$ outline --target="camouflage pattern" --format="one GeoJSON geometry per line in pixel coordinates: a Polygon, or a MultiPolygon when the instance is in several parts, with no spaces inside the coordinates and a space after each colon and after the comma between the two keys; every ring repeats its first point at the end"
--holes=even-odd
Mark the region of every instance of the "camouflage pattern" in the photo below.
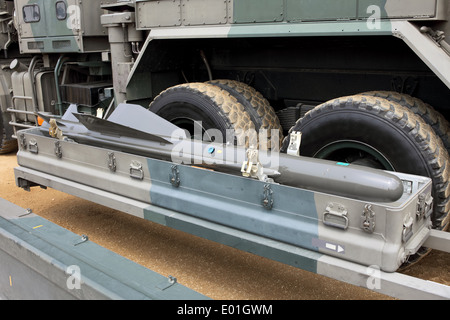
{"type": "Polygon", "coordinates": [[[106,31],[101,25],[100,20],[100,16],[102,12],[100,5],[101,1],[97,0],[90,1],[88,6],[79,0],[66,0],[62,1],[52,0],[15,0],[15,6],[17,10],[16,22],[18,29],[21,53],[49,53],[88,52],[107,50],[106,31]],[[103,40],[99,41],[100,36],[103,40]]]}
{"type": "MultiPolygon", "coordinates": [[[[430,226],[429,210],[425,213],[418,212],[418,202],[431,198],[431,179],[395,173],[411,188],[399,201],[388,203],[366,202],[257,180],[181,165],[126,153],[48,138],[37,129],[20,132],[18,161],[20,166],[16,171],[18,186],[26,186],[28,181],[77,195],[176,229],[179,222],[173,216],[181,214],[188,226],[185,231],[208,238],[208,231],[197,232],[200,225],[209,222],[250,235],[260,236],[267,242],[275,241],[312,252],[315,259],[307,260],[305,269],[318,272],[318,260],[335,257],[367,266],[374,265],[388,272],[396,271],[408,257],[419,249],[428,235],[430,226]],[[179,182],[176,186],[171,182],[174,176],[179,182]]],[[[154,39],[191,39],[264,37],[393,36],[400,38],[450,87],[450,58],[434,37],[420,31],[415,22],[436,22],[447,31],[448,0],[183,0],[89,1],[89,7],[81,0],[16,0],[19,45],[22,53],[47,54],[75,53],[102,52],[102,62],[111,61],[116,95],[121,94],[120,99],[143,100],[166,88],[164,78],[152,78],[150,46],[154,39]],[[147,35],[145,43],[140,47],[141,34],[147,35]],[[142,31],[138,36],[133,31],[142,31]]]]}
{"type": "MultiPolygon", "coordinates": [[[[420,215],[417,211],[418,195],[427,196],[431,193],[431,180],[427,178],[398,174],[401,179],[411,186],[398,201],[385,203],[363,201],[241,177],[239,172],[233,175],[174,163],[121,152],[105,148],[98,148],[83,144],[46,137],[39,128],[20,132],[20,150],[18,154],[18,162],[21,168],[16,170],[16,177],[38,183],[80,196],[87,189],[89,201],[100,201],[105,192],[113,194],[113,200],[102,203],[145,219],[173,227],[171,218],[153,214],[155,207],[187,215],[203,221],[209,221],[268,239],[272,239],[327,255],[369,266],[376,265],[388,272],[396,271],[409,255],[415,253],[428,234],[430,221],[427,213],[420,215]],[[74,188],[61,189],[61,179],[56,177],[68,177],[78,185],[74,188]],[[46,176],[44,180],[35,180],[31,177],[39,171],[46,176]],[[364,225],[366,212],[368,217],[368,226],[364,225]],[[55,153],[57,143],[59,154],[55,153]],[[26,174],[30,169],[35,173],[26,174]],[[271,206],[266,205],[267,199],[271,206]]],[[[196,224],[191,224],[192,232],[196,224]]]]}
{"type": "Polygon", "coordinates": [[[450,47],[444,40],[423,33],[409,22],[439,22],[439,27],[444,30],[449,30],[448,17],[449,3],[444,0],[357,0],[353,1],[337,0],[233,0],[226,1],[216,0],[170,0],[156,1],[136,0],[136,25],[139,30],[151,30],[147,42],[156,39],[213,38],[240,37],[347,36],[361,36],[392,35],[403,39],[443,82],[450,88],[450,55],[440,47],[450,47]],[[158,14],[165,11],[164,15],[158,14]]]}
{"type": "MultiPolygon", "coordinates": [[[[343,29],[338,32],[346,33],[353,29],[354,33],[377,29],[381,30],[374,20],[379,19],[383,20],[394,19],[423,20],[445,20],[446,0],[426,0],[422,1],[394,0],[356,0],[352,1],[342,0],[232,0],[225,1],[217,0],[168,0],[158,1],[136,0],[137,27],[143,29],[150,29],[166,27],[212,25],[229,25],[233,28],[245,24],[257,24],[262,28],[267,30],[267,34],[277,33],[282,23],[288,23],[291,27],[299,23],[332,21],[333,22],[352,22],[355,26],[360,24],[359,28],[343,29]],[[270,24],[274,30],[268,31],[263,24],[270,24]],[[158,14],[165,11],[164,15],[158,14]]],[[[330,24],[330,29],[339,29],[336,24],[330,24]]],[[[327,29],[319,29],[316,33],[323,32],[327,29]]],[[[296,33],[295,27],[290,33],[296,33]]]]}
{"type": "MultiPolygon", "coordinates": [[[[124,43],[138,41],[132,36],[138,31],[148,31],[147,40],[140,52],[141,57],[146,56],[148,45],[153,39],[169,39],[251,37],[334,36],[394,35],[403,39],[436,74],[446,85],[450,88],[450,58],[439,46],[432,47],[434,39],[429,39],[407,22],[428,21],[438,22],[443,30],[447,30],[448,1],[442,0],[357,0],[351,1],[335,0],[173,0],[151,1],[147,0],[125,1],[89,1],[89,6],[79,0],[15,0],[16,15],[15,22],[18,34],[21,53],[65,53],[110,52],[113,59],[112,64],[115,92],[119,101],[143,99],[149,98],[142,86],[147,75],[136,70],[149,68],[139,63],[141,59],[137,58],[137,63],[131,62],[131,45],[124,43]],[[119,26],[115,32],[122,43],[118,51],[112,48],[111,37],[118,38],[112,31],[112,24],[119,26]],[[115,18],[121,11],[126,21],[115,18]],[[117,61],[117,57],[125,55],[128,59],[117,61]],[[127,34],[121,27],[126,24],[127,34]],[[110,39],[108,44],[108,27],[110,39]]],[[[107,61],[109,57],[102,56],[103,61],[107,61]]]]}

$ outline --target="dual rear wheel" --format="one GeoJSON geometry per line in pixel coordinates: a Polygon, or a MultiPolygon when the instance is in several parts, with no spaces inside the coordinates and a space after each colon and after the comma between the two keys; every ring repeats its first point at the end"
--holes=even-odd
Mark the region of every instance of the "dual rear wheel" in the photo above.
{"type": "MultiPolygon", "coordinates": [[[[436,132],[431,125],[412,108],[410,104],[403,104],[398,100],[399,96],[388,96],[384,93],[367,93],[359,95],[339,98],[320,105],[309,112],[294,125],[291,131],[299,131],[303,133],[301,152],[303,156],[313,157],[361,165],[389,171],[394,171],[430,177],[433,183],[434,211],[432,215],[433,227],[437,229],[447,229],[449,224],[450,196],[450,160],[448,152],[441,138],[447,134],[446,129],[436,132]]],[[[286,151],[289,144],[289,135],[284,140],[281,151],[286,151]]]]}
{"type": "MultiPolygon", "coordinates": [[[[450,133],[448,122],[432,108],[421,101],[406,95],[391,92],[377,91],[332,100],[318,106],[297,121],[290,131],[300,131],[303,135],[300,155],[355,164],[379,169],[413,174],[430,177],[433,183],[434,211],[432,215],[433,228],[446,229],[449,224],[450,198],[450,159],[448,151],[450,140],[450,133]]],[[[281,125],[274,111],[267,100],[259,93],[248,85],[233,80],[217,80],[204,83],[183,84],[165,90],[150,104],[150,110],[186,130],[196,138],[215,140],[208,132],[212,129],[218,129],[223,137],[229,136],[229,130],[234,133],[234,143],[246,147],[258,144],[260,149],[277,150],[282,134],[281,125]],[[259,133],[263,131],[268,132],[268,139],[263,141],[249,132],[259,133]],[[279,138],[273,139],[274,132],[279,138]]],[[[290,138],[288,134],[281,143],[281,152],[286,152],[290,138]]]]}
{"type": "Polygon", "coordinates": [[[190,136],[196,139],[222,143],[231,142],[244,147],[256,146],[264,150],[278,150],[282,136],[282,129],[276,114],[266,99],[259,93],[248,85],[236,81],[226,80],[219,80],[206,83],[191,83],[174,86],[162,92],[150,105],[149,109],[170,122],[189,132],[190,136]],[[217,141],[218,136],[222,137],[223,141],[217,141]]]}

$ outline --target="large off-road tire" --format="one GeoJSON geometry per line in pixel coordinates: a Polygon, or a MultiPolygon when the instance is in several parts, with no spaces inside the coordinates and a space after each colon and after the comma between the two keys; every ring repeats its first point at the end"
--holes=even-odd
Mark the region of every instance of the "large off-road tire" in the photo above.
{"type": "MultiPolygon", "coordinates": [[[[450,159],[447,151],[431,127],[425,123],[423,119],[407,108],[402,106],[397,103],[373,96],[358,95],[339,98],[325,103],[313,109],[300,119],[291,130],[303,132],[300,152],[302,156],[307,156],[327,159],[369,166],[382,169],[420,175],[430,177],[433,183],[434,211],[432,215],[433,228],[444,229],[448,226],[450,203],[450,159]]],[[[286,151],[289,144],[289,135],[283,141],[282,152],[286,151]]]]}
{"type": "Polygon", "coordinates": [[[405,94],[389,91],[369,91],[362,94],[382,98],[397,103],[409,109],[416,114],[423,118],[426,123],[432,127],[435,132],[441,139],[448,152],[450,153],[450,124],[443,115],[438,112],[430,105],[415,97],[405,94]]]}
{"type": "Polygon", "coordinates": [[[234,143],[238,145],[247,147],[252,144],[256,144],[257,142],[255,126],[249,115],[245,110],[243,105],[238,102],[235,97],[231,95],[226,91],[214,85],[205,83],[191,83],[174,86],[164,91],[156,97],[149,107],[149,110],[183,129],[186,129],[196,139],[200,139],[207,140],[205,136],[208,130],[212,129],[216,129],[220,131],[224,140],[220,141],[214,140],[214,142],[221,143],[227,143],[231,136],[235,136],[234,143]],[[195,136],[195,123],[200,121],[202,125],[202,137],[195,136]]]}
{"type": "Polygon", "coordinates": [[[238,100],[238,102],[242,104],[254,123],[256,131],[261,134],[264,129],[267,134],[267,142],[260,140],[259,143],[259,148],[263,150],[274,150],[278,151],[283,138],[283,130],[279,120],[274,110],[268,101],[263,95],[252,87],[244,83],[237,81],[225,79],[208,81],[208,83],[215,85],[227,91],[238,100]],[[278,135],[278,139],[272,139],[272,133],[278,135]]]}
{"type": "Polygon", "coordinates": [[[0,154],[5,154],[13,152],[17,150],[17,141],[16,139],[8,138],[6,131],[4,127],[3,118],[1,114],[0,115],[0,154]]]}

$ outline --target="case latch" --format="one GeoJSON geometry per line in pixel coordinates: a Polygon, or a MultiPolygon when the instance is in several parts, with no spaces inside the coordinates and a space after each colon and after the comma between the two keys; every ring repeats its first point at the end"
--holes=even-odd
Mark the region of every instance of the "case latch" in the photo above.
{"type": "Polygon", "coordinates": [[[362,215],[361,218],[361,227],[365,232],[369,233],[373,233],[375,229],[375,213],[372,208],[372,205],[368,204],[366,204],[362,215]]]}
{"type": "Polygon", "coordinates": [[[302,137],[302,133],[300,132],[295,131],[290,133],[290,142],[287,150],[287,154],[295,156],[299,156],[300,154],[300,148],[302,137]]]}
{"type": "Polygon", "coordinates": [[[423,194],[419,194],[419,199],[417,205],[417,210],[416,215],[417,219],[427,218],[432,212],[433,206],[433,198],[430,193],[429,195],[423,194]]]}

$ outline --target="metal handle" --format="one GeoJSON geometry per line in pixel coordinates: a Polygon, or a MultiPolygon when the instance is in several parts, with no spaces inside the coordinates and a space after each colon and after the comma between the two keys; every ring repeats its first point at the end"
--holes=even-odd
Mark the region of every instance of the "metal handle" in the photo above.
{"type": "Polygon", "coordinates": [[[330,204],[326,209],[323,215],[323,221],[324,225],[337,228],[344,230],[348,228],[349,224],[349,220],[347,216],[347,211],[343,206],[335,204],[330,204]]]}
{"type": "Polygon", "coordinates": [[[137,161],[132,161],[132,162],[130,165],[130,176],[131,178],[139,180],[143,180],[144,178],[144,173],[143,168],[141,163],[137,161]]]}

